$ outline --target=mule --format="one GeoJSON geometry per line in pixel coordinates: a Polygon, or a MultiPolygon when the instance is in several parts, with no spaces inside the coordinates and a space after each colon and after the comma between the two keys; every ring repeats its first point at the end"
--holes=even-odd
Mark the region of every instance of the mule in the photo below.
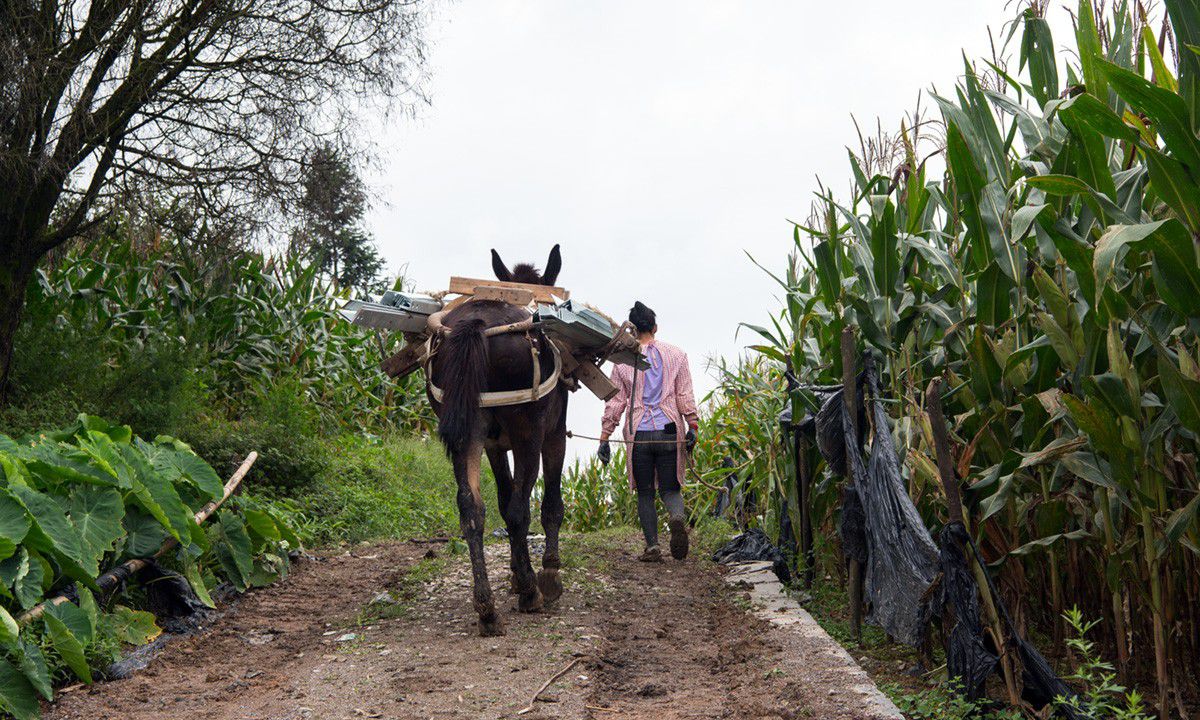
{"type": "MultiPolygon", "coordinates": [[[[442,389],[442,402],[431,401],[438,418],[438,433],[451,460],[455,477],[461,530],[469,549],[473,575],[473,600],[481,636],[503,635],[505,629],[496,608],[485,562],[483,542],[485,509],[481,493],[481,455],[486,453],[497,484],[498,505],[509,535],[513,584],[520,612],[535,612],[561,596],[559,533],[564,511],[560,484],[566,449],[567,387],[561,382],[538,401],[495,407],[480,407],[480,393],[531,388],[534,373],[532,348],[539,354],[542,378],[546,378],[554,366],[550,342],[539,330],[486,336],[483,330],[528,319],[528,310],[497,301],[471,301],[458,306],[442,319],[449,331],[431,363],[431,383],[442,389]],[[546,539],[541,571],[534,576],[527,540],[531,495],[541,465],[544,482],[541,520],[546,539]],[[508,454],[514,457],[510,470],[508,454]]],[[[493,249],[492,266],[498,280],[554,286],[561,267],[560,247],[552,248],[544,272],[527,263],[509,269],[493,249]]]]}

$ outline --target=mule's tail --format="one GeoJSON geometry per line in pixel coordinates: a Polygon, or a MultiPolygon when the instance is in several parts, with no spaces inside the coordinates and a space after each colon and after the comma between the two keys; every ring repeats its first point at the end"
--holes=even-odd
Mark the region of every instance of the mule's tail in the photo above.
{"type": "Polygon", "coordinates": [[[442,408],[438,428],[439,435],[445,446],[448,454],[459,452],[466,448],[475,432],[480,404],[480,395],[485,389],[488,364],[487,342],[484,333],[485,322],[480,318],[456,323],[439,351],[444,359],[441,367],[446,376],[441,379],[443,393],[442,408]]]}

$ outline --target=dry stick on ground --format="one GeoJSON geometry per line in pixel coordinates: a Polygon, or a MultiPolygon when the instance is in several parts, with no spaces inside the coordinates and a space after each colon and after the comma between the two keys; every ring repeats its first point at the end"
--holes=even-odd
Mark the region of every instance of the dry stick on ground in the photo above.
{"type": "Polygon", "coordinates": [[[550,678],[535,692],[527,706],[517,712],[517,715],[523,715],[533,710],[539,696],[552,684],[568,672],[586,656],[580,656],[575,658],[550,678]]]}
{"type": "MultiPolygon", "coordinates": [[[[194,514],[194,519],[197,524],[203,523],[234,493],[258,457],[257,452],[252,451],[225,484],[222,497],[206,505],[194,514]]],[[[102,590],[106,590],[117,585],[120,581],[131,577],[149,564],[149,559],[138,558],[129,560],[96,578],[96,585],[102,590]]],[[[62,595],[43,602],[18,617],[18,625],[24,625],[41,616],[48,607],[55,606],[68,601],[67,595],[62,595]]],[[[178,541],[172,537],[167,540],[153,557],[158,558],[163,556],[177,545],[178,541]]]]}

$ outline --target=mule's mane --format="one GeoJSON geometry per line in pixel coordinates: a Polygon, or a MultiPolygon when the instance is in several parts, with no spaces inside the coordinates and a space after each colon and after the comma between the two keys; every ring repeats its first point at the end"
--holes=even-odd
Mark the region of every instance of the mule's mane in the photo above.
{"type": "Polygon", "coordinates": [[[523,263],[515,265],[511,272],[512,282],[535,284],[540,284],[542,281],[541,271],[533,265],[529,263],[523,263]]]}

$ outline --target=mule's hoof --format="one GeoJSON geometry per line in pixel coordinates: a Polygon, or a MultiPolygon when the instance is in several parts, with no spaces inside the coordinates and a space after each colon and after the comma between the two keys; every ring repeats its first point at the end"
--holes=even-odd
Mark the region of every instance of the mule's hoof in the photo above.
{"type": "Polygon", "coordinates": [[[530,593],[518,596],[518,610],[523,613],[532,613],[540,611],[544,606],[544,599],[541,591],[535,586],[530,593]]]}
{"type": "Polygon", "coordinates": [[[543,568],[538,574],[537,581],[538,587],[542,594],[545,602],[548,604],[557,601],[563,593],[563,585],[557,568],[543,568]]]}
{"type": "Polygon", "coordinates": [[[505,635],[505,627],[499,615],[494,615],[489,618],[480,617],[478,623],[479,633],[481,637],[495,637],[505,635]]]}

